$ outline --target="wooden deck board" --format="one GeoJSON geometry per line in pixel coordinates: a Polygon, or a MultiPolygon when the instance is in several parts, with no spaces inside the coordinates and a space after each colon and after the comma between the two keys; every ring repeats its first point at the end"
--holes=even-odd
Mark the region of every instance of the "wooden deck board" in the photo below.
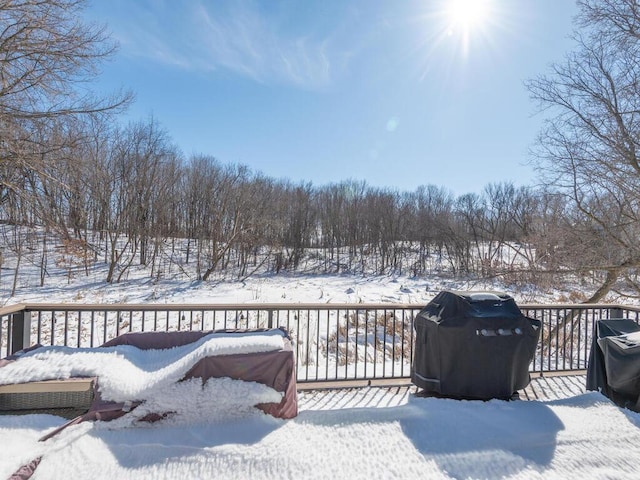
{"type": "MultiPolygon", "coordinates": [[[[315,383],[298,385],[298,399],[300,411],[329,410],[348,408],[378,408],[399,406],[408,403],[409,399],[418,392],[418,388],[407,381],[396,381],[388,381],[372,382],[371,386],[369,382],[315,383]]],[[[585,393],[586,377],[584,373],[576,374],[554,375],[539,377],[534,377],[526,388],[520,392],[520,400],[539,401],[551,401],[578,395],[585,393]]],[[[40,393],[43,389],[49,392],[52,401],[56,392],[65,392],[90,389],[91,379],[81,379],[77,382],[36,382],[40,393]]],[[[24,386],[6,386],[5,389],[14,393],[29,393],[24,386]]],[[[5,411],[1,413],[32,413],[28,411],[16,412],[5,411]]],[[[89,408],[86,404],[83,409],[89,408]]]]}
{"type": "MultiPolygon", "coordinates": [[[[410,397],[417,393],[418,389],[414,384],[403,384],[390,386],[382,385],[363,385],[357,384],[351,385],[344,383],[337,386],[324,385],[314,389],[312,384],[308,385],[298,391],[298,398],[300,411],[327,410],[347,408],[376,408],[400,406],[407,403],[410,397]]],[[[561,399],[583,394],[586,390],[586,375],[582,374],[574,375],[565,374],[532,378],[530,384],[523,390],[519,392],[521,400],[530,401],[547,401],[561,399]]]]}

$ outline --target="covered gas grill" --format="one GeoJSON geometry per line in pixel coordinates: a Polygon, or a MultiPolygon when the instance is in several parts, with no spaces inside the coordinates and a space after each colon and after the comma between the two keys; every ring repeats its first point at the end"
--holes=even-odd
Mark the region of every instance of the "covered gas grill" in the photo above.
{"type": "Polygon", "coordinates": [[[517,391],[527,386],[530,380],[529,366],[534,356],[540,332],[540,321],[524,316],[511,296],[498,292],[470,292],[442,291],[421,310],[415,319],[416,343],[412,368],[412,382],[426,394],[475,399],[509,398],[517,391]]]}
{"type": "Polygon", "coordinates": [[[618,405],[640,413],[640,327],[635,321],[628,319],[609,319],[597,321],[590,354],[587,375],[587,390],[599,391],[618,405]]]}

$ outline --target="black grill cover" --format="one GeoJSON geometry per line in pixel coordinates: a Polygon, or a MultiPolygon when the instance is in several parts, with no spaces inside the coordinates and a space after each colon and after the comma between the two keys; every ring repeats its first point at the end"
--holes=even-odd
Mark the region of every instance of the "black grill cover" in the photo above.
{"type": "Polygon", "coordinates": [[[425,391],[444,396],[479,399],[508,398],[515,392],[527,386],[530,380],[529,366],[534,356],[540,332],[540,321],[525,317],[511,296],[497,292],[466,292],[442,291],[421,310],[415,319],[416,343],[412,368],[412,382],[425,391]]]}
{"type": "Polygon", "coordinates": [[[587,390],[599,391],[608,397],[618,405],[640,412],[640,328],[634,320],[624,319],[609,319],[596,322],[596,330],[591,349],[587,373],[587,390]]]}

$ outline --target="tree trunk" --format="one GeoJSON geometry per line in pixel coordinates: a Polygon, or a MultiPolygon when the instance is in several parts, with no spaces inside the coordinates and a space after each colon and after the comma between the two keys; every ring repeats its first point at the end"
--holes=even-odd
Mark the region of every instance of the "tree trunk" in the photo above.
{"type": "Polygon", "coordinates": [[[620,268],[615,268],[607,271],[607,275],[604,282],[585,303],[596,303],[603,299],[611,290],[615,284],[619,277],[621,270],[620,268]]]}

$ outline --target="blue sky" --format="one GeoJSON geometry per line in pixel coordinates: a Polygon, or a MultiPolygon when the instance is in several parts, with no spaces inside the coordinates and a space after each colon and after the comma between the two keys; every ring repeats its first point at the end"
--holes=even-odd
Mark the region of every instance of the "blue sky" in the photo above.
{"type": "Polygon", "coordinates": [[[95,88],[105,93],[122,87],[134,90],[137,99],[123,121],[155,118],[187,157],[195,153],[211,154],[223,163],[242,164],[271,177],[323,185],[348,179],[365,180],[368,185],[410,192],[427,183],[445,187],[457,195],[481,191],[487,184],[508,181],[521,185],[535,185],[535,173],[526,161],[542,121],[522,82],[546,71],[571,48],[572,17],[576,12],[574,0],[481,0],[488,6],[481,20],[464,24],[447,14],[451,0],[109,0],[89,0],[87,18],[104,23],[121,46],[116,56],[106,64],[95,88]]]}

